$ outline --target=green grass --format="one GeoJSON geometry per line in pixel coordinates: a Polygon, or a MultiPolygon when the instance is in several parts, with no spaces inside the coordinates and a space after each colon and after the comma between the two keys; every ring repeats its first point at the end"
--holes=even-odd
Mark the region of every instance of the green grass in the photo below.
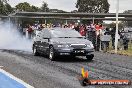
{"type": "Polygon", "coordinates": [[[129,50],[120,50],[116,53],[123,55],[125,55],[132,56],[132,50],[131,49],[129,50]]]}
{"type": "MultiPolygon", "coordinates": [[[[117,54],[123,55],[132,56],[132,43],[130,41],[128,50],[119,50],[118,49],[117,54]]],[[[115,53],[115,52],[112,48],[112,44],[110,42],[110,47],[108,51],[110,53],[115,53]]]]}

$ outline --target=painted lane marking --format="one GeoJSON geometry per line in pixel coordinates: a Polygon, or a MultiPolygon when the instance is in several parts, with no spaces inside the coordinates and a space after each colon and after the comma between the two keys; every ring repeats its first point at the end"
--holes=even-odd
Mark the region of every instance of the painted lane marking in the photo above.
{"type": "Polygon", "coordinates": [[[35,88],[34,87],[26,83],[24,81],[12,75],[12,74],[9,73],[2,69],[0,69],[0,81],[4,81],[0,83],[0,88],[35,88]],[[16,85],[16,87],[15,86],[11,85],[12,82],[14,84],[16,85]],[[8,82],[4,84],[4,82],[8,82]],[[6,84],[9,83],[9,85],[6,84]],[[1,86],[4,86],[4,87],[1,87],[1,86]],[[4,78],[4,79],[1,79],[4,78]],[[2,85],[1,84],[2,83],[2,85]],[[6,86],[8,86],[6,87],[6,86]],[[10,82],[10,83],[9,82],[10,82]]]}

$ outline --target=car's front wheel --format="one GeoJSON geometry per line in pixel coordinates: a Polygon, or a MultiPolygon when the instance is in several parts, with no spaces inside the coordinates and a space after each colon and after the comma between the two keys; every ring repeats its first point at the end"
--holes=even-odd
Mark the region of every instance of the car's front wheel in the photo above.
{"type": "Polygon", "coordinates": [[[92,61],[94,57],[94,54],[90,54],[92,55],[88,55],[86,56],[87,60],[92,61]]]}
{"type": "Polygon", "coordinates": [[[54,47],[52,46],[50,46],[49,51],[49,58],[51,61],[55,61],[55,54],[54,47]]]}
{"type": "Polygon", "coordinates": [[[38,51],[36,47],[33,47],[33,54],[34,56],[38,56],[39,55],[38,51]]]}

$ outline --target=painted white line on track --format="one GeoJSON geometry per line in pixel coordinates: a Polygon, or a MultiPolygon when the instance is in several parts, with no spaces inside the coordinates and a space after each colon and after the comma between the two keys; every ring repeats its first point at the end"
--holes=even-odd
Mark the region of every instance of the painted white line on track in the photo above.
{"type": "Polygon", "coordinates": [[[16,77],[4,70],[0,68],[0,72],[1,72],[12,79],[22,84],[23,85],[27,88],[34,88],[34,87],[26,83],[22,80],[16,77]]]}

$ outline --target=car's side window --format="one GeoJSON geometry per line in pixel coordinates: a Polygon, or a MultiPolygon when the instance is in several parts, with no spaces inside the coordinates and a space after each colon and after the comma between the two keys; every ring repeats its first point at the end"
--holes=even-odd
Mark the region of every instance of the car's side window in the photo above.
{"type": "Polygon", "coordinates": [[[36,41],[41,41],[42,37],[41,39],[41,33],[39,33],[36,37],[36,41]]]}
{"type": "Polygon", "coordinates": [[[42,37],[41,35],[42,39],[42,42],[49,42],[50,36],[49,30],[47,30],[45,29],[42,33],[42,37]]]}
{"type": "Polygon", "coordinates": [[[50,38],[50,32],[47,30],[45,30],[42,35],[44,39],[45,38],[50,38]]]}

